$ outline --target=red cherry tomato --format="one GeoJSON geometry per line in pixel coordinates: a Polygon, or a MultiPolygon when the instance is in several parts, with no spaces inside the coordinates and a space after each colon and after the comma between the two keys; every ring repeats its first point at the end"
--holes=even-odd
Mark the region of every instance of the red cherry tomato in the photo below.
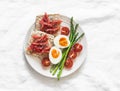
{"type": "Polygon", "coordinates": [[[75,52],[81,52],[83,48],[83,46],[81,44],[77,43],[73,46],[75,52]]]}
{"type": "Polygon", "coordinates": [[[77,57],[77,53],[73,50],[70,50],[69,54],[68,55],[69,58],[71,59],[75,59],[77,57]]]}
{"type": "Polygon", "coordinates": [[[71,59],[67,59],[65,63],[65,67],[67,68],[71,68],[73,65],[73,61],[71,59]]]}
{"type": "Polygon", "coordinates": [[[50,62],[51,63],[48,57],[46,57],[42,59],[42,65],[46,67],[50,66],[50,62]]]}
{"type": "Polygon", "coordinates": [[[70,34],[69,33],[69,28],[67,27],[62,27],[61,32],[61,34],[66,35],[70,34]]]}

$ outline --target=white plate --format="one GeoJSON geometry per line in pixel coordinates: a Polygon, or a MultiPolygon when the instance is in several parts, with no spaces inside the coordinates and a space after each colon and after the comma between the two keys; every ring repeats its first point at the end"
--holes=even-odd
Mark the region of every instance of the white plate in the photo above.
{"type": "MultiPolygon", "coordinates": [[[[63,72],[62,73],[61,77],[64,77],[69,75],[76,71],[82,64],[84,62],[87,55],[87,44],[85,34],[84,36],[80,42],[83,46],[83,49],[81,53],[77,57],[74,61],[73,67],[72,68],[68,70],[64,68],[63,72]]],[[[44,76],[53,78],[57,78],[57,76],[56,75],[52,76],[52,74],[50,72],[50,67],[46,68],[44,68],[41,64],[41,60],[36,57],[31,56],[27,54],[25,53],[27,52],[24,52],[25,56],[27,60],[27,61],[33,69],[39,73],[44,76]]],[[[27,34],[25,42],[24,51],[25,51],[27,44],[29,38],[32,31],[34,31],[35,25],[33,24],[29,30],[27,34]]],[[[63,22],[62,24],[66,26],[70,26],[70,18],[66,17],[67,16],[60,15],[61,18],[63,22]]],[[[83,33],[82,29],[79,27],[78,26],[78,30],[80,33],[81,35],[83,33]]]]}

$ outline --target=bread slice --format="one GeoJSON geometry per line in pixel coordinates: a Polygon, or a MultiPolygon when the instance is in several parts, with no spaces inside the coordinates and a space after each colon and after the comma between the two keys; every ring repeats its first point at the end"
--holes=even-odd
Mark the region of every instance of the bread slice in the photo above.
{"type": "Polygon", "coordinates": [[[28,41],[28,44],[26,48],[26,53],[34,56],[40,57],[42,55],[48,55],[45,53],[46,54],[42,53],[44,54],[38,53],[33,53],[29,50],[28,49],[28,48],[31,44],[33,41],[34,40],[32,36],[35,35],[40,36],[47,35],[48,37],[48,46],[52,47],[53,46],[53,42],[54,36],[41,31],[33,31],[28,41]]]}
{"type": "MultiPolygon", "coordinates": [[[[37,17],[36,15],[35,27],[35,31],[40,31],[40,23],[39,23],[42,18],[44,15],[38,15],[37,17]]],[[[51,20],[62,20],[59,18],[61,18],[59,14],[48,14],[48,18],[51,20]]],[[[54,35],[54,36],[58,35],[58,33],[52,35],[54,35]]]]}

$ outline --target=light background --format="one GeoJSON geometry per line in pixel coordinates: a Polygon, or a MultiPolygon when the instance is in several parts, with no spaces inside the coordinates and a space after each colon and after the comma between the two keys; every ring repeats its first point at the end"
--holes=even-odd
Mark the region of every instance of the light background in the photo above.
{"type": "Polygon", "coordinates": [[[0,91],[120,91],[120,0],[0,0],[0,91]],[[80,25],[86,34],[88,46],[88,55],[86,60],[82,67],[75,73],[68,77],[64,78],[59,81],[43,77],[34,71],[26,62],[23,55],[23,47],[25,36],[30,26],[34,23],[36,15],[43,14],[44,12],[53,13],[58,13],[66,15],[70,17],[74,16],[75,19],[79,20],[80,25]]]}

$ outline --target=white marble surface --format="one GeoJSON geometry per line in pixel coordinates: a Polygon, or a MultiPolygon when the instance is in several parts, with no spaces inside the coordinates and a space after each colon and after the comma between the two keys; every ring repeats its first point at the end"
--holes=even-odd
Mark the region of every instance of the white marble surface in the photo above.
{"type": "Polygon", "coordinates": [[[120,0],[0,0],[0,91],[34,91],[32,90],[39,91],[76,91],[120,91],[120,0]],[[69,76],[58,81],[57,80],[44,77],[35,72],[26,62],[23,53],[23,48],[25,36],[30,26],[34,23],[36,15],[43,13],[43,12],[54,13],[58,13],[63,14],[69,16],[73,16],[78,19],[81,26],[86,34],[88,45],[88,55],[86,60],[82,67],[75,73],[69,76]]]}

